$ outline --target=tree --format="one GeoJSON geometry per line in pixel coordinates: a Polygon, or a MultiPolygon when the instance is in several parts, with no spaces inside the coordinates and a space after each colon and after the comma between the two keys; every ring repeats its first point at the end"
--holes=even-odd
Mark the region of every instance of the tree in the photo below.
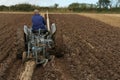
{"type": "Polygon", "coordinates": [[[98,3],[99,8],[108,8],[110,6],[110,2],[112,1],[108,0],[99,0],[98,3]]]}
{"type": "Polygon", "coordinates": [[[68,8],[71,9],[80,8],[80,4],[78,3],[73,3],[69,5],[68,8]]]}
{"type": "Polygon", "coordinates": [[[87,4],[83,3],[81,3],[80,6],[81,9],[86,9],[87,8],[87,4]]]}
{"type": "Polygon", "coordinates": [[[80,10],[80,3],[73,3],[69,5],[68,8],[68,9],[72,11],[76,11],[79,12],[80,10]]]}
{"type": "Polygon", "coordinates": [[[90,7],[91,9],[95,7],[94,6],[93,4],[90,4],[90,7]]]}
{"type": "Polygon", "coordinates": [[[31,4],[24,3],[22,4],[15,5],[15,6],[18,10],[25,11],[30,11],[34,10],[31,4]]]}
{"type": "Polygon", "coordinates": [[[59,4],[55,3],[54,6],[54,8],[58,8],[59,4]]]}
{"type": "Polygon", "coordinates": [[[118,0],[117,3],[117,7],[119,7],[120,9],[120,0],[118,0]]]}
{"type": "Polygon", "coordinates": [[[8,7],[7,7],[3,5],[0,6],[0,11],[4,11],[7,10],[8,7]]]}

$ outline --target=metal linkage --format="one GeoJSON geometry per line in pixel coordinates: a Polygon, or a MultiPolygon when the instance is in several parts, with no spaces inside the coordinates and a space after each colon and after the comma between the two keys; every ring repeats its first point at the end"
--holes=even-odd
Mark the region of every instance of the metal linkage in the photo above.
{"type": "Polygon", "coordinates": [[[28,47],[27,50],[27,54],[26,52],[28,60],[32,55],[32,57],[36,62],[36,64],[41,64],[46,62],[47,60],[48,62],[48,59],[50,56],[48,51],[47,50],[53,47],[51,46],[54,45],[54,41],[52,39],[52,34],[51,34],[48,32],[43,33],[43,30],[39,30],[38,33],[33,33],[31,29],[27,29],[28,28],[24,27],[28,30],[24,31],[26,34],[26,39],[27,43],[26,41],[28,47]]]}

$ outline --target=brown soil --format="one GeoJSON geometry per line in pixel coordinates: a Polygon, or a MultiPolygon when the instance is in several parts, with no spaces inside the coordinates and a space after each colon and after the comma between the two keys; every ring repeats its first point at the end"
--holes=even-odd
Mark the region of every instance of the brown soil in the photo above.
{"type": "Polygon", "coordinates": [[[17,73],[22,65],[21,62],[21,60],[18,60],[16,57],[17,53],[21,53],[24,49],[23,31],[23,26],[24,24],[29,25],[30,25],[31,21],[30,22],[31,18],[31,15],[19,14],[20,15],[14,14],[2,14],[1,12],[0,17],[0,46],[1,44],[0,49],[0,56],[1,54],[0,59],[0,80],[16,80],[17,73]]]}
{"type": "MultiPolygon", "coordinates": [[[[89,18],[78,15],[72,14],[52,14],[51,13],[50,18],[51,23],[56,23],[57,29],[56,38],[55,36],[57,54],[61,53],[65,56],[61,58],[55,58],[54,62],[49,62],[45,68],[38,66],[36,68],[33,75],[32,80],[119,80],[120,78],[120,49],[119,51],[120,45],[120,40],[119,42],[120,36],[120,28],[111,26],[102,22],[89,18]]],[[[30,22],[31,15],[27,15],[17,14],[14,15],[0,14],[0,25],[1,30],[0,35],[0,44],[4,46],[3,50],[5,48],[7,48],[1,52],[2,51],[1,45],[0,48],[0,54],[2,54],[6,53],[5,57],[0,58],[1,63],[0,70],[0,80],[16,80],[19,73],[22,67],[24,67],[21,62],[21,60],[17,60],[16,57],[12,57],[18,53],[23,52],[24,48],[23,31],[22,32],[24,23],[25,24],[30,25],[31,21],[30,22]],[[11,30],[11,28],[14,29],[14,33],[14,34],[16,34],[11,37],[7,36],[13,33],[11,30]],[[16,43],[12,46],[7,46],[7,44],[11,45],[13,44],[9,44],[10,42],[11,41],[15,42],[16,43]],[[7,51],[6,49],[13,49],[17,49],[15,50],[11,50],[8,52],[4,52],[7,51]],[[10,41],[4,43],[4,40],[8,40],[10,41]],[[7,27],[9,28],[4,27],[5,23],[7,27]],[[10,31],[9,29],[10,25],[11,26],[10,31]],[[9,34],[8,32],[3,30],[8,30],[9,34]],[[7,33],[3,35],[1,35],[3,33],[7,33]],[[3,38],[6,37],[8,38],[3,38]],[[14,52],[17,51],[19,52],[14,52]]]]}

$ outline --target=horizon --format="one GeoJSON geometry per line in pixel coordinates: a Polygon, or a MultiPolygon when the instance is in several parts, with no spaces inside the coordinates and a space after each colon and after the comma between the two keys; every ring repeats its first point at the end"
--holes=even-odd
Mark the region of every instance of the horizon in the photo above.
{"type": "Polygon", "coordinates": [[[55,3],[60,5],[58,6],[61,7],[66,7],[70,5],[72,3],[76,3],[74,2],[81,3],[85,3],[92,4],[96,4],[98,0],[91,0],[93,1],[89,0],[83,0],[85,1],[81,0],[63,0],[65,1],[57,0],[39,0],[41,1],[37,0],[19,0],[21,1],[15,0],[10,1],[12,0],[0,0],[0,5],[10,6],[13,5],[25,3],[32,4],[33,5],[46,7],[53,6],[55,3]]]}

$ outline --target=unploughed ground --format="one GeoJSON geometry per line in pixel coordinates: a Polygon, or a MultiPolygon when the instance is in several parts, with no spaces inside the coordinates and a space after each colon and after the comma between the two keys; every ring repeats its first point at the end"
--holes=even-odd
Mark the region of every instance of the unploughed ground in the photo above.
{"type": "Polygon", "coordinates": [[[120,27],[120,14],[93,14],[85,13],[81,13],[83,14],[79,14],[81,15],[95,19],[100,20],[98,21],[105,22],[107,24],[117,27],[120,27]]]}
{"type": "MultiPolygon", "coordinates": [[[[120,49],[119,51],[120,45],[120,28],[112,26],[109,25],[99,21],[86,17],[74,14],[52,14],[51,13],[50,18],[51,23],[56,23],[57,29],[55,40],[56,42],[56,49],[58,54],[60,53],[64,54],[64,57],[60,58],[55,58],[55,60],[51,62],[49,62],[45,68],[38,66],[36,68],[33,75],[32,80],[119,80],[120,78],[120,49]]],[[[23,31],[23,25],[26,24],[29,26],[31,25],[31,21],[30,20],[32,15],[21,15],[23,14],[15,15],[11,14],[8,19],[4,19],[5,23],[9,23],[7,26],[11,23],[9,22],[13,20],[13,22],[16,21],[15,23],[10,25],[17,30],[15,34],[16,34],[16,45],[17,53],[21,53],[24,49],[23,31]]],[[[0,73],[0,80],[15,80],[19,79],[17,77],[24,66],[23,64],[22,66],[21,60],[14,58],[15,59],[10,62],[12,63],[6,66],[9,66],[4,68],[6,68],[3,73],[0,73]]],[[[0,14],[0,18],[2,15],[3,19],[6,15],[4,14],[0,14]]],[[[6,59],[5,59],[0,63],[2,64],[6,59]]],[[[0,68],[1,70],[1,65],[0,68]]]]}

